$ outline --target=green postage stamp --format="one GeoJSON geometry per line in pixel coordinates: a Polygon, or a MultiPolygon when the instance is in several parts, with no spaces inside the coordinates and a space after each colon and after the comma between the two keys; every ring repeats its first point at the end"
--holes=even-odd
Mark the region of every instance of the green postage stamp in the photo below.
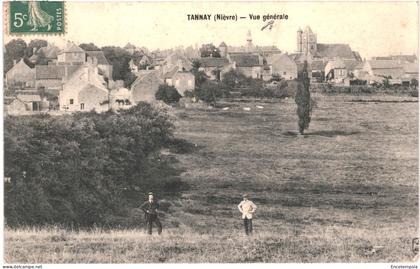
{"type": "Polygon", "coordinates": [[[8,3],[9,7],[9,29],[11,34],[34,34],[38,33],[45,34],[61,34],[65,32],[65,6],[63,1],[13,1],[8,3]]]}

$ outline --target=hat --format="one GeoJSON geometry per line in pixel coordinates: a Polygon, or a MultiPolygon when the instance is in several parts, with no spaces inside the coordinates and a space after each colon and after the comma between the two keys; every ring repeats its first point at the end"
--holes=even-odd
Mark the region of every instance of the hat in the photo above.
{"type": "Polygon", "coordinates": [[[153,192],[149,192],[148,195],[154,195],[154,193],[153,192]]]}
{"type": "Polygon", "coordinates": [[[248,198],[248,195],[247,194],[243,194],[242,197],[244,198],[248,198]]]}

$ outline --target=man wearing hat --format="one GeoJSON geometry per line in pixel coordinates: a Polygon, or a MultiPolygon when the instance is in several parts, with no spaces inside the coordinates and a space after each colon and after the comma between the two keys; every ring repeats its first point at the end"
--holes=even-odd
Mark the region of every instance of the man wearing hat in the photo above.
{"type": "Polygon", "coordinates": [[[252,201],[248,200],[248,197],[245,193],[243,196],[243,200],[238,206],[239,211],[242,213],[242,218],[244,221],[245,232],[247,236],[248,235],[252,234],[252,229],[253,231],[252,224],[252,215],[256,210],[257,207],[252,201]]]}
{"type": "Polygon", "coordinates": [[[153,222],[155,223],[158,229],[158,234],[160,235],[162,231],[162,226],[160,221],[158,217],[157,210],[159,208],[159,204],[157,202],[154,198],[153,192],[149,192],[148,195],[148,201],[145,202],[139,207],[144,211],[145,215],[146,223],[146,227],[148,234],[152,235],[152,226],[153,222]]]}

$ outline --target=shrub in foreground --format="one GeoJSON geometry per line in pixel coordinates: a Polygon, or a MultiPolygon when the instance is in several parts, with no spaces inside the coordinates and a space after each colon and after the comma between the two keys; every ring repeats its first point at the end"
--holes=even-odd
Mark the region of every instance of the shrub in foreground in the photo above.
{"type": "Polygon", "coordinates": [[[169,166],[162,163],[156,153],[160,148],[173,140],[173,125],[164,114],[144,102],[130,109],[119,113],[109,112],[99,114],[92,112],[56,117],[45,115],[22,117],[6,117],[4,125],[4,173],[5,177],[10,178],[10,182],[5,184],[5,211],[6,223],[11,226],[26,225],[59,224],[81,226],[87,226],[104,224],[114,216],[125,215],[124,209],[145,198],[141,195],[151,189],[163,190],[167,184],[160,178],[169,178],[177,172],[169,166]]]}
{"type": "Polygon", "coordinates": [[[180,99],[182,97],[174,86],[170,86],[165,84],[164,85],[160,85],[157,92],[156,92],[155,96],[157,100],[161,100],[167,104],[177,103],[180,99]]]}

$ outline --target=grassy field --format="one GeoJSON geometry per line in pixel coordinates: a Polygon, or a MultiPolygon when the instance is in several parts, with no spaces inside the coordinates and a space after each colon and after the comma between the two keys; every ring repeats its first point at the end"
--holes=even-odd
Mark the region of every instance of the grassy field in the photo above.
{"type": "Polygon", "coordinates": [[[225,102],[219,105],[230,109],[175,108],[177,135],[197,145],[191,153],[177,155],[176,166],[183,170],[182,179],[191,186],[180,197],[169,201],[170,209],[160,218],[165,228],[163,235],[149,237],[140,230],[119,230],[65,231],[57,228],[5,230],[5,261],[11,263],[132,263],[155,262],[400,262],[412,260],[411,241],[418,233],[418,102],[378,102],[378,96],[368,102],[359,98],[317,97],[318,108],[314,111],[309,129],[304,137],[298,137],[294,100],[225,102]],[[254,236],[248,239],[243,235],[241,218],[237,206],[244,192],[259,206],[254,222],[254,236]]]}

